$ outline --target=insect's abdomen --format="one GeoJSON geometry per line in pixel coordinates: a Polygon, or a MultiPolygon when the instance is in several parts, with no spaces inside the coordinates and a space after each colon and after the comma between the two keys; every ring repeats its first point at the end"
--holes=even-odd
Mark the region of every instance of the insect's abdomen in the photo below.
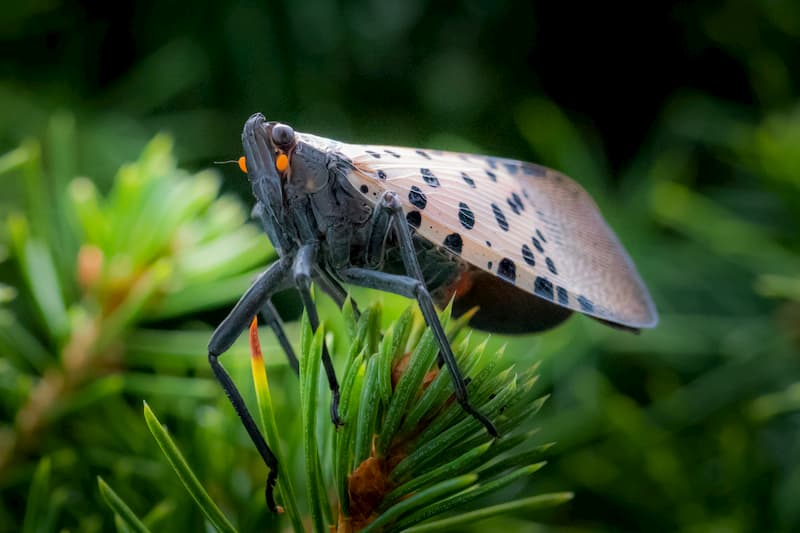
{"type": "MultiPolygon", "coordinates": [[[[418,235],[413,235],[413,241],[418,262],[422,271],[426,287],[433,297],[438,305],[442,306],[448,303],[450,294],[448,290],[467,267],[463,261],[418,235]],[[444,291],[448,293],[443,296],[444,291]]],[[[393,274],[406,275],[406,270],[394,239],[390,237],[387,245],[385,259],[382,270],[393,274]]]]}
{"type": "Polygon", "coordinates": [[[566,320],[573,313],[570,309],[553,304],[541,298],[532,295],[512,285],[497,277],[470,266],[453,284],[449,295],[445,293],[448,298],[454,294],[453,314],[458,316],[477,306],[478,311],[469,322],[471,327],[492,332],[510,334],[532,333],[547,330],[566,320]]]}

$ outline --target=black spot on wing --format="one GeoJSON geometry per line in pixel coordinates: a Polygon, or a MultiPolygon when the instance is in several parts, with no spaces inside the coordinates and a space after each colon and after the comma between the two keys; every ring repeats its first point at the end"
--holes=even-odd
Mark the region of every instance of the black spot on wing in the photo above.
{"type": "Polygon", "coordinates": [[[463,243],[461,236],[457,233],[452,233],[447,236],[444,240],[444,246],[445,246],[457,254],[461,254],[463,243]]]}
{"type": "Polygon", "coordinates": [[[552,301],[554,297],[554,290],[552,282],[549,279],[539,276],[535,279],[534,286],[534,294],[552,301]]]}
{"type": "Polygon", "coordinates": [[[487,156],[486,161],[488,165],[491,169],[496,169],[497,167],[497,162],[494,158],[488,157],[487,156]]]}
{"type": "Polygon", "coordinates": [[[512,192],[511,198],[521,211],[523,211],[525,208],[521,198],[516,192],[512,192]]]}
{"type": "Polygon", "coordinates": [[[387,152],[386,153],[396,158],[400,158],[401,156],[401,155],[391,150],[387,149],[383,151],[387,152]]]}
{"type": "Polygon", "coordinates": [[[521,199],[517,193],[513,193],[508,199],[507,197],[507,202],[509,206],[515,214],[519,215],[524,210],[524,206],[521,199]]]}
{"type": "Polygon", "coordinates": [[[360,187],[360,191],[365,194],[367,194],[369,190],[368,186],[363,184],[360,187]]]}
{"type": "Polygon", "coordinates": [[[508,232],[509,226],[504,213],[498,205],[492,202],[491,206],[495,217],[499,227],[503,230],[508,232]]]}
{"type": "Polygon", "coordinates": [[[552,274],[557,275],[558,273],[555,265],[553,261],[550,257],[547,257],[545,261],[548,269],[552,274]]]}
{"type": "Polygon", "coordinates": [[[536,233],[539,238],[541,241],[546,243],[547,241],[542,233],[539,229],[536,229],[536,233]]]}
{"type": "Polygon", "coordinates": [[[382,170],[378,170],[377,173],[377,177],[382,180],[386,180],[387,178],[387,174],[382,170]]]}
{"type": "Polygon", "coordinates": [[[497,178],[495,173],[489,170],[486,170],[486,173],[492,182],[497,182],[497,178]]]}
{"type": "Polygon", "coordinates": [[[420,156],[426,159],[431,159],[430,155],[425,152],[426,151],[420,150],[419,149],[414,151],[420,156]]]}
{"type": "Polygon", "coordinates": [[[487,241],[489,240],[485,241],[487,247],[491,248],[492,246],[492,245],[491,241],[487,241]]]}
{"type": "Polygon", "coordinates": [[[425,194],[416,186],[412,186],[408,196],[410,203],[416,207],[421,210],[425,209],[427,203],[427,199],[425,194]]]}
{"type": "Polygon", "coordinates": [[[512,175],[516,175],[519,169],[519,168],[518,164],[508,162],[503,164],[507,172],[512,175]]]}
{"type": "Polygon", "coordinates": [[[521,250],[523,258],[527,264],[531,266],[535,266],[535,261],[533,253],[530,248],[527,244],[523,244],[521,250]]]}
{"type": "Polygon", "coordinates": [[[567,306],[569,302],[568,293],[565,288],[559,286],[556,289],[559,304],[567,306]]]}
{"type": "Polygon", "coordinates": [[[510,258],[504,258],[499,261],[497,275],[503,279],[512,283],[515,283],[516,277],[516,268],[515,264],[510,258]]]}
{"type": "Polygon", "coordinates": [[[475,222],[475,218],[474,213],[465,202],[460,202],[459,206],[458,217],[461,224],[464,228],[469,229],[473,229],[475,222]]]}
{"type": "Polygon", "coordinates": [[[381,158],[381,154],[378,152],[370,150],[366,150],[366,153],[373,157],[374,158],[379,159],[381,158]]]}
{"type": "Polygon", "coordinates": [[[476,186],[474,180],[468,175],[464,172],[462,172],[461,175],[462,179],[472,188],[476,188],[476,186]]]}
{"type": "Polygon", "coordinates": [[[421,215],[419,211],[411,211],[406,214],[406,219],[409,225],[415,228],[419,228],[421,221],[421,215]]]}
{"type": "Polygon", "coordinates": [[[440,183],[437,177],[432,173],[430,169],[426,168],[421,168],[420,171],[423,178],[426,183],[432,187],[439,187],[440,183]]]}
{"type": "Polygon", "coordinates": [[[585,312],[592,312],[594,309],[594,304],[585,296],[582,295],[577,298],[577,300],[581,308],[585,312]]]}
{"type": "Polygon", "coordinates": [[[532,237],[532,242],[534,246],[539,253],[544,253],[544,250],[540,242],[536,237],[532,237]]]}

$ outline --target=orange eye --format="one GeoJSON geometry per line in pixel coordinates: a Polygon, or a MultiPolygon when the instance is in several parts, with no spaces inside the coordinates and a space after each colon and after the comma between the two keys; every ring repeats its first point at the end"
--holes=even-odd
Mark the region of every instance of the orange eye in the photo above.
{"type": "Polygon", "coordinates": [[[281,153],[276,160],[276,167],[280,172],[284,172],[288,168],[289,164],[289,159],[285,154],[281,153]]]}
{"type": "Polygon", "coordinates": [[[246,158],[242,155],[238,160],[238,164],[240,169],[243,173],[247,174],[246,158]]]}

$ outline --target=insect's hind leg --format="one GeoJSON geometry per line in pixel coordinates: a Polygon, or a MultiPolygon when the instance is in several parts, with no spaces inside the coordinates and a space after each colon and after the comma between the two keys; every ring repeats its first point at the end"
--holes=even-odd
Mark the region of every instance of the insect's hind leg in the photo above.
{"type": "Polygon", "coordinates": [[[265,485],[265,497],[268,508],[273,512],[278,512],[273,493],[278,474],[278,460],[267,444],[232,379],[218,359],[234,342],[256,314],[268,301],[271,295],[285,283],[291,264],[289,260],[281,258],[262,273],[240,299],[234,308],[213,333],[208,346],[208,359],[214,374],[225,392],[256,448],[269,469],[269,473],[265,485]]]}
{"type": "Polygon", "coordinates": [[[392,274],[361,268],[351,268],[342,270],[340,274],[345,281],[356,285],[393,293],[417,299],[426,322],[433,332],[439,346],[440,353],[447,367],[453,381],[457,400],[464,410],[482,424],[490,435],[497,438],[498,434],[492,422],[472,406],[469,401],[466,382],[458,366],[443,328],[434,307],[432,299],[423,282],[411,277],[392,274]]]}
{"type": "MultiPolygon", "coordinates": [[[[312,330],[316,332],[320,322],[316,306],[310,291],[314,261],[317,250],[317,243],[305,244],[298,250],[293,267],[295,284],[307,313],[312,330]]],[[[330,411],[332,422],[337,426],[344,425],[339,415],[339,408],[340,393],[339,386],[332,360],[325,343],[322,344],[322,360],[332,397],[330,411]]]]}
{"type": "Polygon", "coordinates": [[[417,299],[426,322],[433,331],[440,349],[440,357],[448,369],[453,381],[457,400],[465,411],[483,424],[489,434],[497,438],[498,434],[492,422],[470,404],[464,377],[459,369],[448,340],[434,307],[432,298],[427,290],[412,240],[410,230],[397,194],[388,190],[381,195],[375,210],[381,210],[389,215],[398,240],[400,253],[408,276],[391,275],[380,271],[361,268],[342,269],[339,273],[345,281],[358,285],[394,293],[417,299]]]}

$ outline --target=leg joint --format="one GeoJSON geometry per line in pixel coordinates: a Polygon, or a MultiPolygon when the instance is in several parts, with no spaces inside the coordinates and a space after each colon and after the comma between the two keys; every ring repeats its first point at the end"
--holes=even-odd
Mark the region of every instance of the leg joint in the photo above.
{"type": "Polygon", "coordinates": [[[381,205],[383,208],[393,212],[398,212],[401,208],[401,204],[398,196],[396,192],[390,191],[384,191],[380,198],[381,205]]]}
{"type": "Polygon", "coordinates": [[[294,281],[297,288],[301,290],[309,290],[311,285],[311,277],[308,273],[304,272],[294,272],[294,281]]]}
{"type": "Polygon", "coordinates": [[[414,296],[419,299],[424,299],[428,300],[431,298],[429,293],[424,283],[417,281],[413,288],[414,296]]]}

